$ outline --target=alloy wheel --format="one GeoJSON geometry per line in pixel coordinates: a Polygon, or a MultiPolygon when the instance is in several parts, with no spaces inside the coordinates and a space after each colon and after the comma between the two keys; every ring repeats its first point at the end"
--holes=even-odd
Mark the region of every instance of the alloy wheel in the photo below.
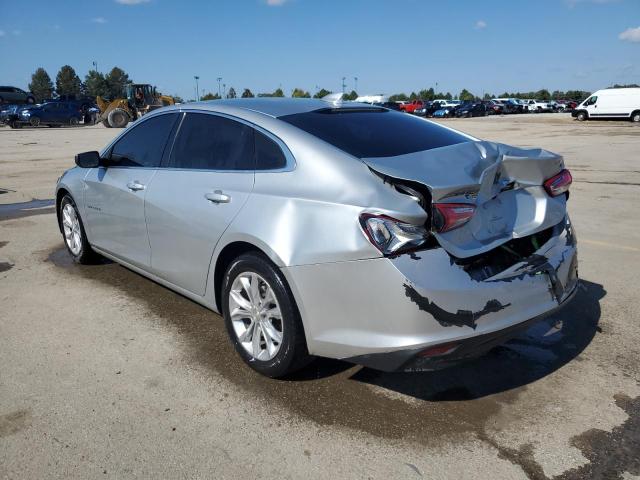
{"type": "Polygon", "coordinates": [[[265,361],[272,360],[277,354],[281,347],[283,336],[283,323],[281,310],[273,290],[266,280],[255,272],[243,272],[235,278],[229,293],[229,313],[234,332],[239,342],[248,354],[256,360],[265,361]]]}
{"type": "Polygon", "coordinates": [[[66,204],[63,208],[62,215],[62,223],[64,234],[66,244],[73,255],[79,255],[81,251],[82,245],[81,229],[78,217],[74,207],[70,204],[66,204]]]}

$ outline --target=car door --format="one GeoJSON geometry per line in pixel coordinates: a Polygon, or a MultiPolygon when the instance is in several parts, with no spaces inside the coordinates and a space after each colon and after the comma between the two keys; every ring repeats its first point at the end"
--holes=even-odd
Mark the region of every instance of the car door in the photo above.
{"type": "Polygon", "coordinates": [[[145,269],[150,267],[150,249],[145,221],[144,204],[147,188],[161,163],[165,148],[179,113],[173,112],[142,119],[137,123],[133,124],[114,144],[105,155],[107,166],[90,170],[85,178],[85,187],[84,194],[86,223],[89,230],[89,239],[92,244],[104,251],[145,269]]]}
{"type": "Polygon", "coordinates": [[[159,169],[148,190],[146,200],[146,218],[151,248],[151,267],[153,273],[166,280],[197,295],[204,295],[211,257],[219,239],[247,200],[253,188],[254,180],[254,131],[252,127],[233,118],[206,112],[187,112],[179,127],[166,165],[159,169]]]}
{"type": "Polygon", "coordinates": [[[591,96],[585,103],[585,109],[587,110],[589,117],[595,117],[599,116],[601,112],[598,111],[598,97],[596,96],[591,96]]]}

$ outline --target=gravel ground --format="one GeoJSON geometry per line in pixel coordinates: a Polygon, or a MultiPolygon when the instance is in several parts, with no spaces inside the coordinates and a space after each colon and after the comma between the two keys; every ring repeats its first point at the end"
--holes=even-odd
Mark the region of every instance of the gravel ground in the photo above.
{"type": "Polygon", "coordinates": [[[264,379],[243,366],[229,344],[220,317],[198,305],[112,262],[87,267],[73,264],[66,253],[49,204],[57,176],[72,165],[75,152],[100,148],[119,131],[98,126],[73,128],[0,129],[0,478],[376,478],[535,479],[640,478],[640,315],[637,307],[640,260],[640,217],[635,206],[640,189],[640,127],[626,122],[575,122],[566,114],[541,114],[442,121],[481,138],[524,146],[538,146],[563,154],[574,178],[569,207],[578,236],[582,287],[572,304],[549,320],[472,363],[444,371],[418,374],[389,374],[329,360],[319,361],[290,381],[264,379]]]}

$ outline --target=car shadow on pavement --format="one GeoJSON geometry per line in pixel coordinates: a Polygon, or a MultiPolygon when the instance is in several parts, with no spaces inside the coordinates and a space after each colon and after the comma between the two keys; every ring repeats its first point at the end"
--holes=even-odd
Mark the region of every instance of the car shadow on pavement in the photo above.
{"type": "Polygon", "coordinates": [[[534,325],[525,332],[504,344],[493,349],[483,356],[451,368],[437,371],[414,373],[389,373],[363,368],[352,375],[350,379],[381,387],[423,400],[432,401],[461,401],[480,398],[524,386],[550,374],[574,359],[589,345],[596,333],[602,331],[598,325],[601,314],[600,301],[607,293],[601,284],[582,280],[575,297],[566,307],[534,325]]]}

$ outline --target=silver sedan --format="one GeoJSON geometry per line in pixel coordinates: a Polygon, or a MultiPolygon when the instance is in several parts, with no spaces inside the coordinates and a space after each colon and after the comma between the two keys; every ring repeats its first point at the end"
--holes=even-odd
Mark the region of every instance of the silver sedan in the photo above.
{"type": "Polygon", "coordinates": [[[388,371],[437,369],[478,355],[570,300],[577,285],[576,241],[566,208],[571,177],[560,156],[540,149],[522,149],[480,140],[421,118],[365,104],[296,99],[246,99],[188,104],[160,109],[135,122],[100,152],[78,153],[75,167],[58,180],[56,196],[59,226],[70,254],[81,264],[103,255],[223,315],[231,341],[247,365],[268,376],[280,377],[304,366],[315,356],[331,357],[388,371]]]}

